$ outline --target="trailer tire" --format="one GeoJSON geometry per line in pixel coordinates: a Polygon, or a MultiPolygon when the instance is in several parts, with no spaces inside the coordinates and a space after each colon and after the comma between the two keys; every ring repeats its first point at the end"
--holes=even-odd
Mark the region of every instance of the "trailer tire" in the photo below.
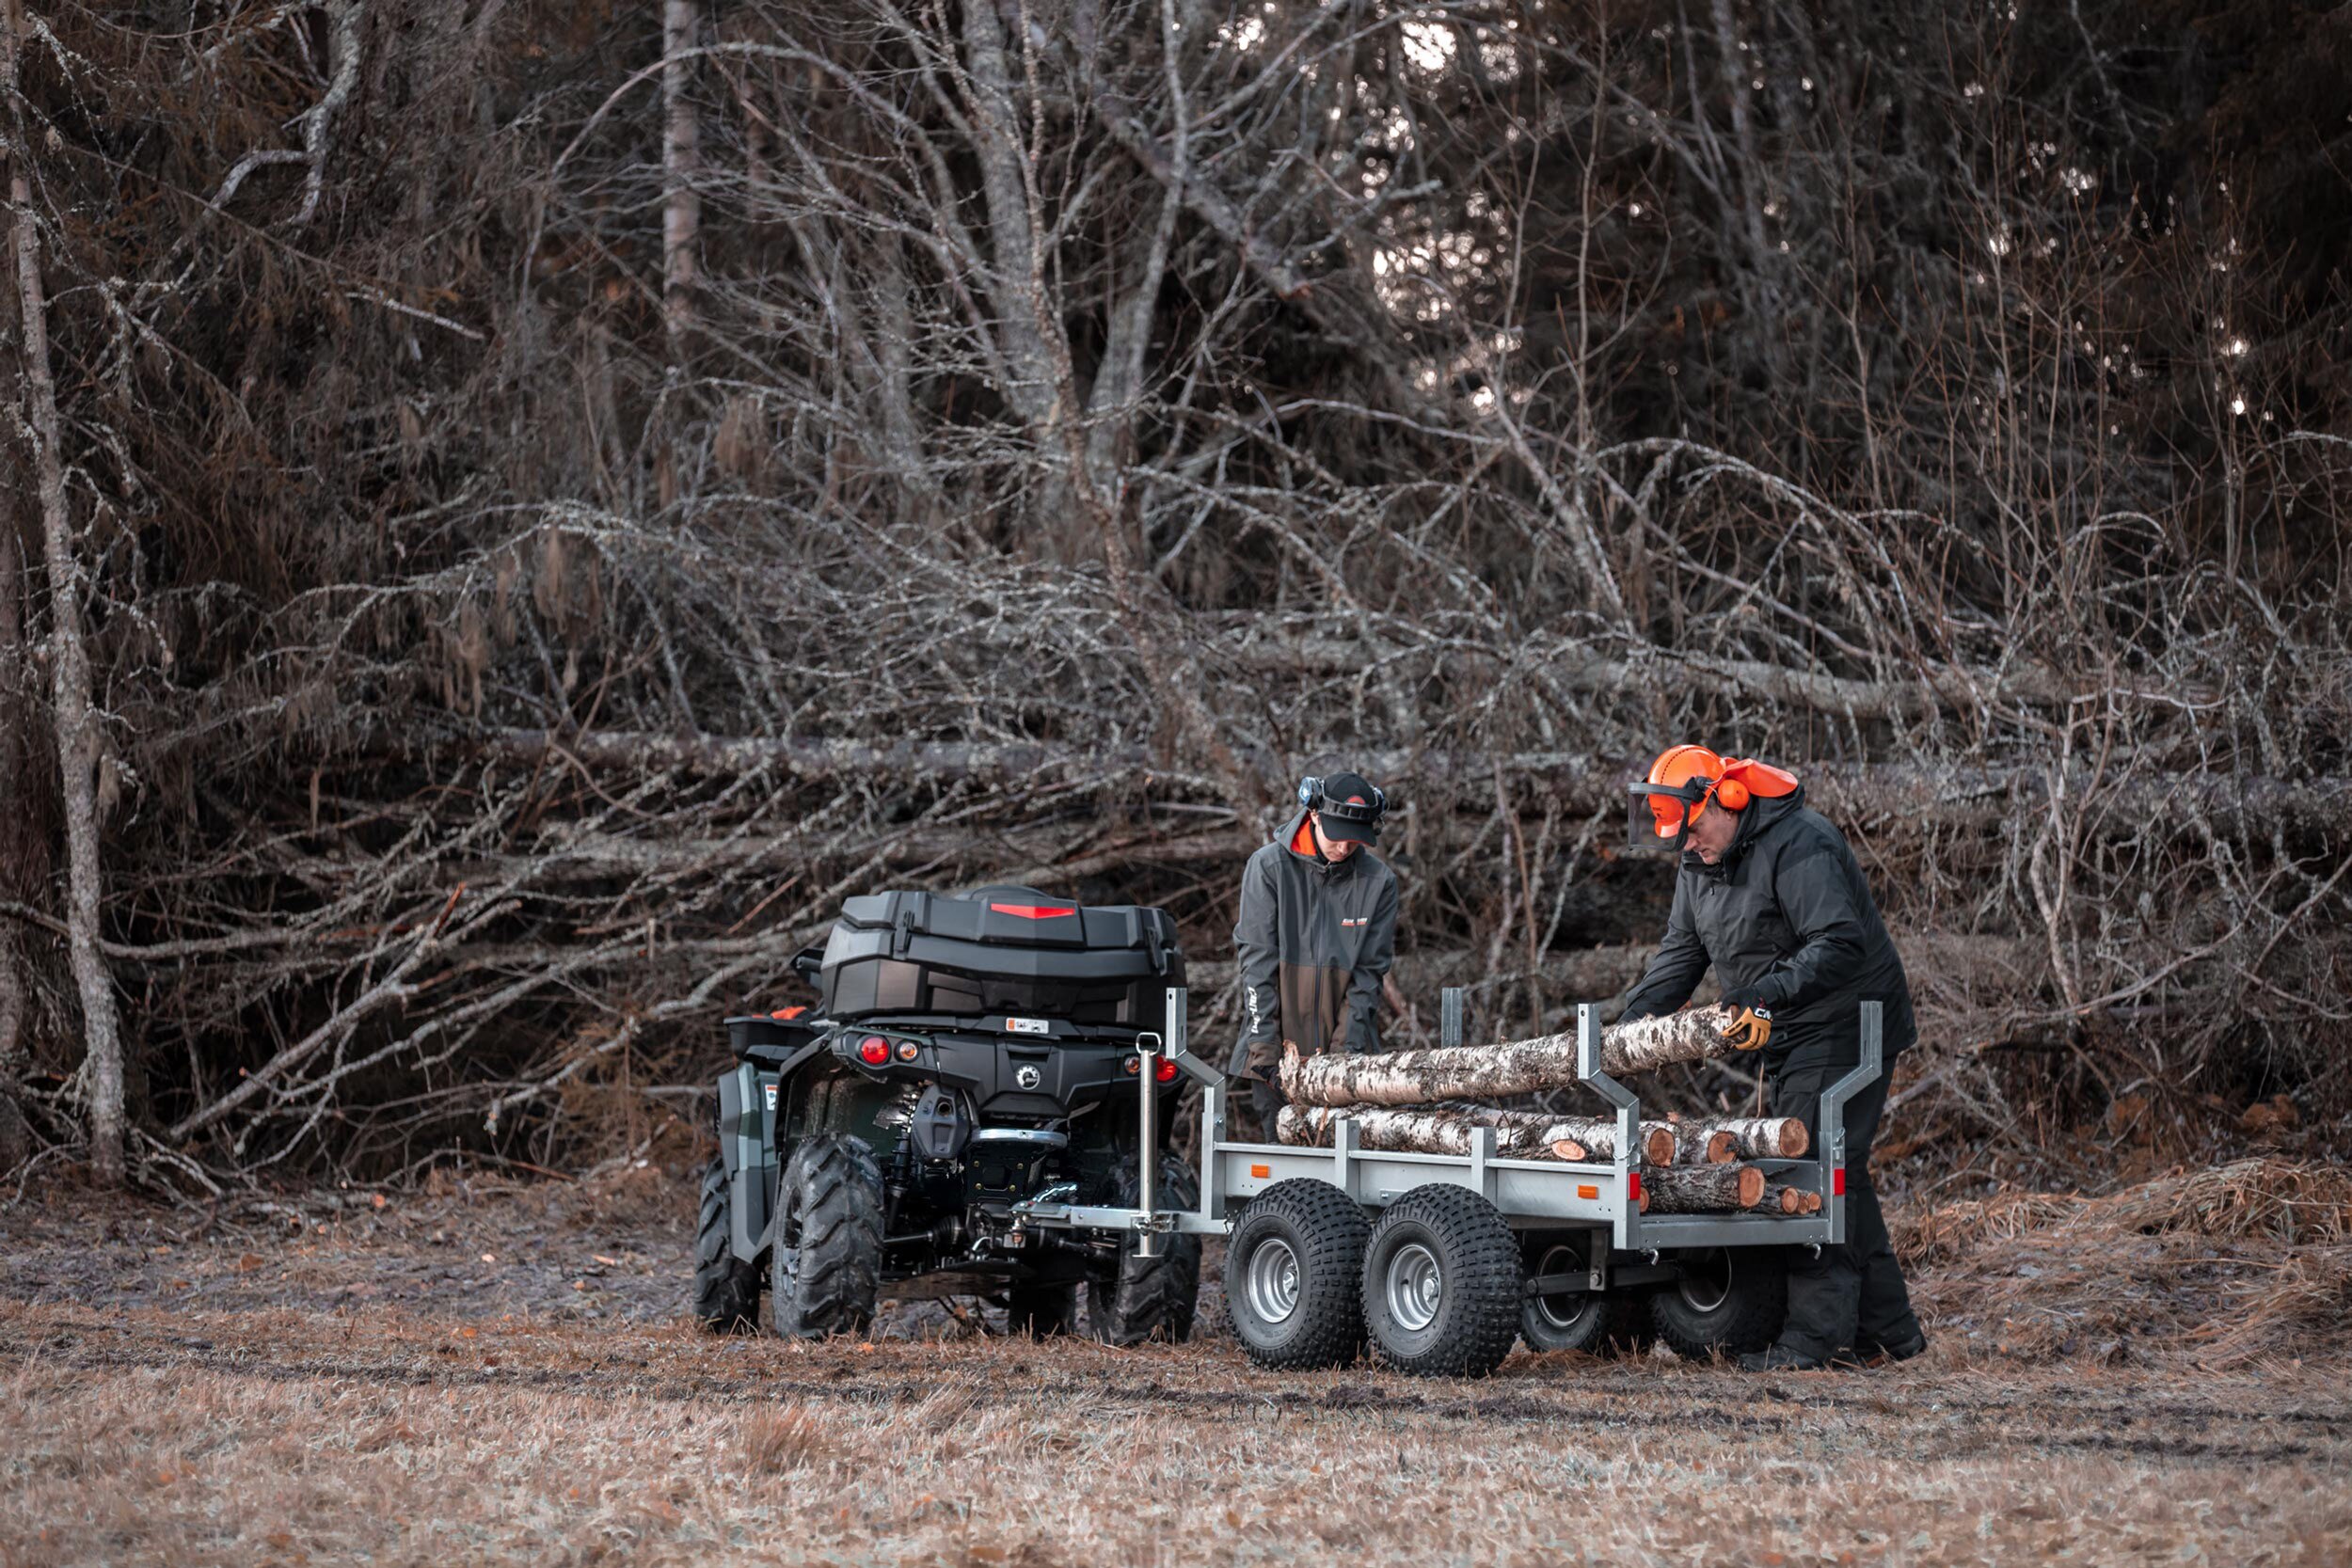
{"type": "Polygon", "coordinates": [[[1310,1370],[1344,1366],[1358,1359],[1365,1340],[1359,1279],[1371,1226],[1360,1207],[1336,1185],[1313,1179],[1291,1179],[1277,1183],[1252,1198],[1227,1242],[1225,1271],[1226,1308],[1247,1356],[1258,1366],[1277,1370],[1310,1370]]]}
{"type": "Polygon", "coordinates": [[[1498,1367],[1515,1344],[1521,1318],[1519,1252],[1509,1227],[1491,1204],[1473,1191],[1450,1184],[1435,1183],[1415,1189],[1382,1213],[1367,1243],[1362,1270],[1363,1312],[1372,1341],[1381,1359],[1399,1370],[1421,1375],[1484,1377],[1498,1367]]]}
{"type": "Polygon", "coordinates": [[[756,1262],[745,1262],[733,1256],[730,1239],[730,1183],[723,1156],[714,1156],[702,1179],[693,1280],[693,1315],[705,1329],[717,1335],[757,1333],[761,1271],[756,1262]]]}
{"type": "Polygon", "coordinates": [[[805,1137],[795,1146],[778,1192],[774,1240],[771,1249],[771,1321],[779,1336],[818,1339],[836,1333],[863,1332],[872,1322],[879,1290],[883,1231],[883,1194],[881,1175],[871,1151],[862,1140],[834,1132],[805,1137]]]}
{"type": "Polygon", "coordinates": [[[1070,1284],[1032,1284],[1011,1286],[1007,1296],[1007,1327],[1009,1334],[1041,1339],[1067,1335],[1073,1331],[1076,1317],[1076,1286],[1070,1284]]]}
{"type": "MultiPolygon", "coordinates": [[[[1568,1296],[1523,1296],[1518,1335],[1531,1350],[1540,1352],[1577,1351],[1589,1354],[1639,1353],[1653,1338],[1646,1291],[1619,1290],[1568,1296]]],[[[1551,1238],[1529,1238],[1523,1248],[1522,1258],[1528,1279],[1581,1269],[1586,1259],[1581,1249],[1551,1238]]]]}
{"type": "Polygon", "coordinates": [[[1775,1340],[1787,1313],[1786,1261],[1778,1247],[1688,1248],[1676,1256],[1683,1276],[1656,1290],[1651,1296],[1651,1316],[1660,1338],[1680,1356],[1704,1362],[1718,1354],[1732,1354],[1761,1350],[1775,1340]]]}
{"type": "MultiPolygon", "coordinates": [[[[1121,1237],[1116,1260],[1092,1272],[1088,1284],[1088,1324],[1092,1337],[1104,1343],[1126,1348],[1158,1338],[1173,1343],[1188,1341],[1195,1324],[1202,1243],[1199,1234],[1163,1234],[1157,1258],[1146,1259],[1136,1253],[1137,1236],[1131,1232],[1121,1237]]],[[[1199,1207],[1198,1182],[1188,1168],[1174,1156],[1162,1156],[1155,1183],[1155,1208],[1188,1212],[1199,1207]]],[[[1140,1197],[1133,1167],[1123,1163],[1114,1174],[1112,1200],[1116,1207],[1134,1207],[1140,1197]]]]}

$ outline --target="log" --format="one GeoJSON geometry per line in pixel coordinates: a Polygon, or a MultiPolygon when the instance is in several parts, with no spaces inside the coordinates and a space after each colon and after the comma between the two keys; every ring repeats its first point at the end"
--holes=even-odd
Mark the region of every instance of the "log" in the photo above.
{"type": "MultiPolygon", "coordinates": [[[[1487,1100],[1577,1086],[1577,1036],[1571,1031],[1526,1040],[1484,1046],[1448,1047],[1375,1054],[1288,1055],[1279,1068],[1283,1092],[1289,1102],[1304,1105],[1413,1105],[1452,1099],[1487,1100]]],[[[1733,1016],[1721,1006],[1708,1006],[1646,1019],[1602,1031],[1599,1065],[1612,1075],[1651,1070],[1666,1065],[1731,1054],[1736,1048],[1721,1034],[1733,1016]]]]}
{"type": "Polygon", "coordinates": [[[1809,1195],[1803,1189],[1779,1183],[1768,1183],[1758,1207],[1763,1210],[1791,1215],[1801,1215],[1806,1212],[1804,1200],[1809,1195]]]}
{"type": "MultiPolygon", "coordinates": [[[[1339,1107],[1287,1105],[1278,1117],[1277,1139],[1283,1144],[1329,1148],[1335,1123],[1343,1117],[1357,1120],[1363,1148],[1378,1151],[1469,1154],[1472,1132],[1483,1125],[1496,1132],[1496,1153],[1503,1157],[1608,1162],[1615,1158],[1616,1127],[1613,1119],[1560,1117],[1480,1106],[1399,1108],[1364,1105],[1339,1107]]],[[[1670,1164],[1676,1146],[1674,1130],[1663,1122],[1643,1124],[1645,1158],[1670,1164]]]]}
{"type": "Polygon", "coordinates": [[[1683,1157],[1687,1163],[1727,1163],[1738,1160],[1804,1157],[1809,1146],[1809,1133],[1803,1120],[1795,1117],[1718,1117],[1677,1121],[1683,1157]]]}
{"type": "Polygon", "coordinates": [[[1672,1213],[1724,1212],[1753,1209],[1762,1200],[1768,1183],[1763,1172],[1755,1166],[1731,1164],[1701,1164],[1645,1169],[1642,1172],[1643,1212],[1672,1213]]]}

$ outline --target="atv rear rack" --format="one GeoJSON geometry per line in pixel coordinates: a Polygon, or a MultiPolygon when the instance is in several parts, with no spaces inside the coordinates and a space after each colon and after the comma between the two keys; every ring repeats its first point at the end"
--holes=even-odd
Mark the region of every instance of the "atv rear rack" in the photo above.
{"type": "MultiPolygon", "coordinates": [[[[1742,1212],[1645,1215],[1630,1198],[1639,1171],[1640,1098],[1599,1069],[1600,1021],[1597,1003],[1578,1007],[1579,1077],[1615,1107],[1618,1128],[1614,1163],[1565,1163],[1497,1157],[1493,1129],[1474,1129],[1468,1155],[1365,1151],[1352,1118],[1336,1122],[1331,1148],[1227,1141],[1227,1076],[1187,1049],[1187,990],[1167,990],[1166,1037],[1139,1039],[1146,1083],[1162,1053],[1201,1087],[1199,1208],[1175,1212],[1154,1206],[1151,1151],[1155,1148],[1155,1096],[1139,1096],[1143,1159],[1137,1208],[1092,1207],[1039,1199],[1014,1205],[1014,1213],[1027,1227],[1142,1232],[1137,1250],[1149,1256],[1159,1236],[1173,1232],[1228,1235],[1248,1199],[1285,1180],[1303,1178],[1327,1182],[1368,1210],[1380,1210],[1418,1188],[1441,1183],[1476,1193],[1516,1229],[1586,1229],[1607,1232],[1608,1249],[1622,1253],[1758,1245],[1838,1244],[1846,1241],[1844,1104],[1879,1076],[1882,1065],[1882,1006],[1874,1001],[1861,1004],[1859,1064],[1822,1093],[1815,1158],[1752,1161],[1779,1183],[1821,1195],[1819,1213],[1742,1212]]],[[[1443,1010],[1443,1044],[1461,1043],[1460,993],[1448,990],[1443,1010]]],[[[1604,1253],[1596,1245],[1593,1287],[1603,1287],[1604,1253]]]]}

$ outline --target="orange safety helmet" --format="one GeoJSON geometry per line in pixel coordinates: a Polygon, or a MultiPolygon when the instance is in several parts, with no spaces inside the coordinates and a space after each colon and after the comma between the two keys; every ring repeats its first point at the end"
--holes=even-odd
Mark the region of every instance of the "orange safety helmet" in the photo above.
{"type": "Polygon", "coordinates": [[[1779,798],[1795,792],[1799,780],[1788,771],[1753,759],[1729,759],[1692,743],[1672,746],[1656,759],[1644,781],[1631,786],[1633,800],[1629,834],[1636,847],[1666,840],[1678,850],[1690,826],[1713,803],[1734,813],[1745,809],[1754,797],[1779,798]]]}

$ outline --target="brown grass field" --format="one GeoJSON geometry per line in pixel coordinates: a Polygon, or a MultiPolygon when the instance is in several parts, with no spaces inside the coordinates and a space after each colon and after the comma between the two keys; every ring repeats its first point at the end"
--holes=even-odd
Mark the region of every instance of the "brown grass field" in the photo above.
{"type": "Polygon", "coordinates": [[[1200,1339],[1136,1351],[998,1338],[929,1309],[888,1312],[868,1342],[709,1339],[680,1323],[687,1261],[685,1183],[648,1169],[597,1184],[460,1185],[403,1196],[314,1193],[229,1212],[103,1208],[70,1194],[0,1212],[0,1564],[532,1561],[1040,1564],[1338,1561],[1377,1564],[2215,1562],[2321,1566],[2352,1561],[2352,1357],[2347,1357],[2344,1178],[2323,1167],[2254,1164],[2194,1192],[1969,1205],[1904,1220],[1934,1348],[1903,1369],[1755,1378],[1715,1366],[1518,1354],[1482,1383],[1408,1380],[1368,1369],[1282,1378],[1251,1370],[1206,1300],[1200,1339]]]}

